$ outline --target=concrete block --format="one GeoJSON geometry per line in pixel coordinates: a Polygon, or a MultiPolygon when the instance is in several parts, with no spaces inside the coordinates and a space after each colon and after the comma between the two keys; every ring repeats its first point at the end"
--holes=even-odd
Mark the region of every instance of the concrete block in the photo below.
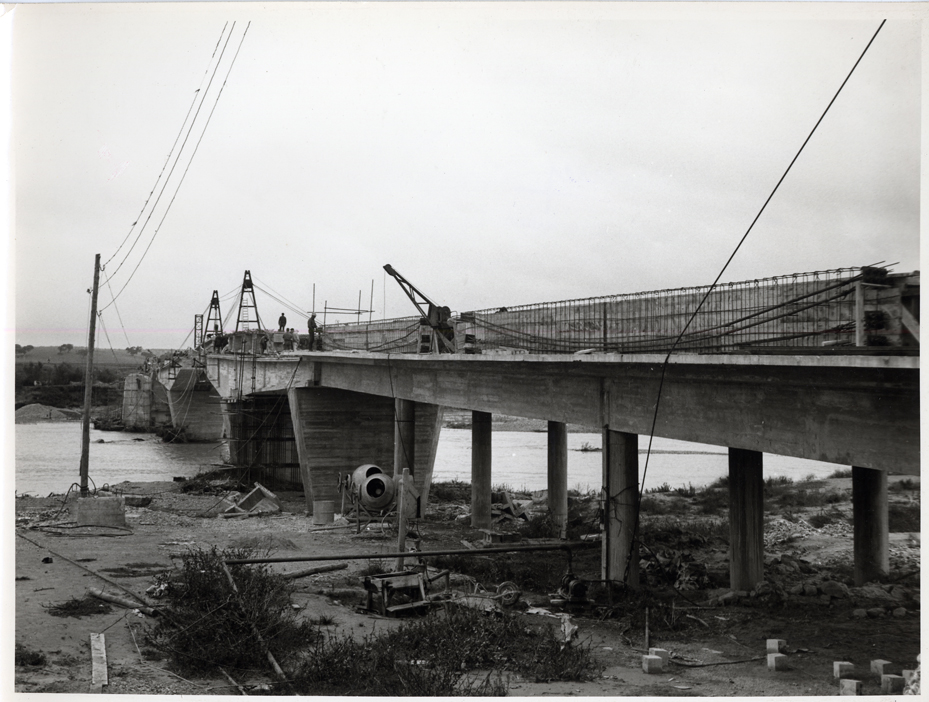
{"type": "Polygon", "coordinates": [[[839,682],[839,695],[861,695],[862,685],[861,681],[849,679],[841,679],[839,682]]]}
{"type": "Polygon", "coordinates": [[[903,675],[887,674],[881,675],[881,694],[899,694],[903,692],[905,681],[903,675]]]}
{"type": "Polygon", "coordinates": [[[786,653],[787,649],[787,644],[785,640],[779,639],[767,639],[766,653],[786,653]]]}
{"type": "Polygon", "coordinates": [[[886,660],[880,659],[875,659],[870,662],[870,669],[871,673],[878,675],[884,675],[887,667],[891,665],[891,662],[886,660]]]}
{"type": "Polygon", "coordinates": [[[642,668],[645,673],[652,674],[660,673],[664,672],[664,660],[661,656],[655,655],[642,655],[642,668]]]}
{"type": "Polygon", "coordinates": [[[767,665],[768,669],[778,671],[787,669],[788,658],[785,654],[777,653],[769,653],[767,657],[767,665]]]}
{"type": "Polygon", "coordinates": [[[833,666],[834,677],[840,679],[852,675],[854,671],[854,667],[853,663],[845,661],[834,661],[833,666]]]}
{"type": "Polygon", "coordinates": [[[663,661],[663,666],[667,669],[669,662],[670,654],[666,649],[656,648],[649,648],[649,655],[661,657],[663,661]]]}
{"type": "Polygon", "coordinates": [[[78,526],[103,526],[126,527],[125,512],[125,504],[122,497],[84,497],[79,499],[74,503],[73,510],[74,519],[78,526]]]}

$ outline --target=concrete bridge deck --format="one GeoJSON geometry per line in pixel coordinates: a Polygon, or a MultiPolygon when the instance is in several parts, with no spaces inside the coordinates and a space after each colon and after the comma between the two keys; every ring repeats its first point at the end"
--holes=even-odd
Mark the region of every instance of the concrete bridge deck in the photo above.
{"type": "MultiPolygon", "coordinates": [[[[862,583],[888,572],[887,472],[919,475],[919,358],[912,355],[867,354],[713,354],[681,353],[670,355],[662,382],[663,354],[395,354],[364,352],[287,352],[272,355],[212,354],[205,357],[205,373],[222,398],[234,444],[254,445],[256,432],[235,431],[235,417],[249,413],[262,416],[261,424],[286,423],[294,438],[309,514],[315,501],[337,499],[337,477],[367,462],[393,468],[396,474],[408,466],[426,501],[444,407],[472,410],[472,525],[490,527],[492,417],[494,413],[542,419],[549,421],[548,484],[554,522],[563,522],[567,512],[567,422],[601,428],[604,437],[602,499],[604,503],[603,578],[638,586],[635,532],[639,504],[638,435],[650,433],[661,386],[655,436],[727,446],[730,466],[730,556],[732,588],[750,589],[763,578],[763,452],[825,461],[853,467],[853,509],[855,520],[855,578],[862,583]]],[[[261,446],[240,454],[260,462],[261,446]]]]}
{"type": "MultiPolygon", "coordinates": [[[[919,358],[910,356],[675,354],[669,358],[655,431],[656,436],[910,474],[919,474],[919,358]]],[[[222,397],[232,400],[251,394],[283,393],[296,388],[331,388],[452,408],[518,416],[640,434],[650,434],[664,354],[511,355],[389,354],[361,352],[295,352],[245,360],[226,355],[209,355],[206,365],[208,377],[222,397]]]]}

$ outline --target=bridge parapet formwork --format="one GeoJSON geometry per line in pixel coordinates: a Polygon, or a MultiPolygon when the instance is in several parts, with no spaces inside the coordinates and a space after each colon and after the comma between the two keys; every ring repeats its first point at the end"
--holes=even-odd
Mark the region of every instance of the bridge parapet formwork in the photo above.
{"type": "MultiPolygon", "coordinates": [[[[463,313],[453,320],[458,351],[493,353],[572,353],[583,350],[626,353],[665,353],[676,343],[675,350],[719,353],[752,351],[787,352],[799,349],[839,350],[858,345],[873,347],[918,347],[918,273],[890,275],[885,269],[866,267],[802,273],[709,286],[661,290],[485,309],[463,313]],[[679,341],[678,337],[700,305],[700,309],[679,341]]],[[[420,319],[411,317],[370,323],[327,325],[323,330],[327,350],[364,350],[373,352],[416,353],[420,319]]]]}

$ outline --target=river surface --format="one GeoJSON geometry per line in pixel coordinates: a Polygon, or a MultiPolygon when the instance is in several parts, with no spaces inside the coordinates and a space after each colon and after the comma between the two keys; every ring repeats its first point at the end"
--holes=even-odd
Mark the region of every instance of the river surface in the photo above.
{"type": "MultiPolygon", "coordinates": [[[[89,455],[91,487],[130,481],[165,481],[178,476],[189,477],[216,468],[228,454],[222,443],[166,444],[154,434],[92,431],[89,455]]],[[[79,422],[16,424],[15,429],[16,493],[33,495],[64,494],[79,478],[81,432],[79,422]]],[[[666,483],[673,487],[692,485],[699,488],[728,473],[727,453],[724,448],[660,438],[655,438],[645,477],[645,489],[651,489],[666,483]]],[[[492,484],[514,489],[537,490],[546,489],[547,432],[494,431],[492,435],[492,484]]],[[[600,433],[568,433],[568,487],[583,491],[600,489],[602,471],[600,450],[601,444],[600,433]]],[[[433,479],[470,481],[471,430],[444,428],[438,446],[433,479]]],[[[764,477],[785,476],[798,480],[810,475],[822,478],[845,466],[802,459],[764,454],[764,477]]],[[[640,477],[644,471],[648,437],[640,436],[640,477]]]]}

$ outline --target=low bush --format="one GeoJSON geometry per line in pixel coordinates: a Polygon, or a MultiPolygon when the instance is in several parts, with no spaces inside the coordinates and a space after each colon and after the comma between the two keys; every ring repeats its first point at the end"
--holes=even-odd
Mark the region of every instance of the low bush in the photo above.
{"type": "Polygon", "coordinates": [[[20,666],[43,666],[47,664],[47,659],[44,653],[30,649],[19,643],[15,643],[15,665],[20,666]]]}
{"type": "Polygon", "coordinates": [[[920,523],[920,505],[916,503],[911,504],[890,504],[888,507],[888,517],[889,531],[893,533],[908,532],[919,532],[921,528],[920,523]]]}
{"type": "Polygon", "coordinates": [[[291,678],[295,694],[345,694],[355,696],[501,696],[507,694],[502,672],[513,672],[536,681],[574,681],[591,679],[600,672],[587,645],[564,645],[553,625],[527,626],[520,615],[501,614],[493,615],[449,603],[444,610],[435,612],[420,620],[406,622],[386,633],[357,640],[344,636],[321,639],[313,646],[291,678]],[[475,678],[467,673],[473,670],[491,670],[489,674],[475,678]]]}
{"type": "Polygon", "coordinates": [[[210,551],[197,550],[186,553],[178,576],[168,581],[163,608],[169,614],[146,632],[146,641],[154,648],[166,654],[174,667],[184,672],[212,672],[217,665],[234,669],[267,669],[267,664],[262,645],[255,633],[256,629],[282,666],[293,659],[306,644],[320,635],[311,623],[297,621],[297,615],[290,602],[295,582],[275,574],[264,565],[230,565],[229,570],[239,591],[238,596],[233,590],[223,568],[223,560],[249,558],[253,551],[245,549],[218,550],[214,546],[210,551]]]}
{"type": "Polygon", "coordinates": [[[458,480],[453,480],[432,483],[429,493],[430,499],[437,502],[445,502],[466,503],[470,502],[471,496],[471,484],[458,480]]]}
{"type": "Polygon", "coordinates": [[[852,477],[852,468],[847,468],[845,469],[837,469],[827,477],[833,479],[848,478],[852,477]]]}

